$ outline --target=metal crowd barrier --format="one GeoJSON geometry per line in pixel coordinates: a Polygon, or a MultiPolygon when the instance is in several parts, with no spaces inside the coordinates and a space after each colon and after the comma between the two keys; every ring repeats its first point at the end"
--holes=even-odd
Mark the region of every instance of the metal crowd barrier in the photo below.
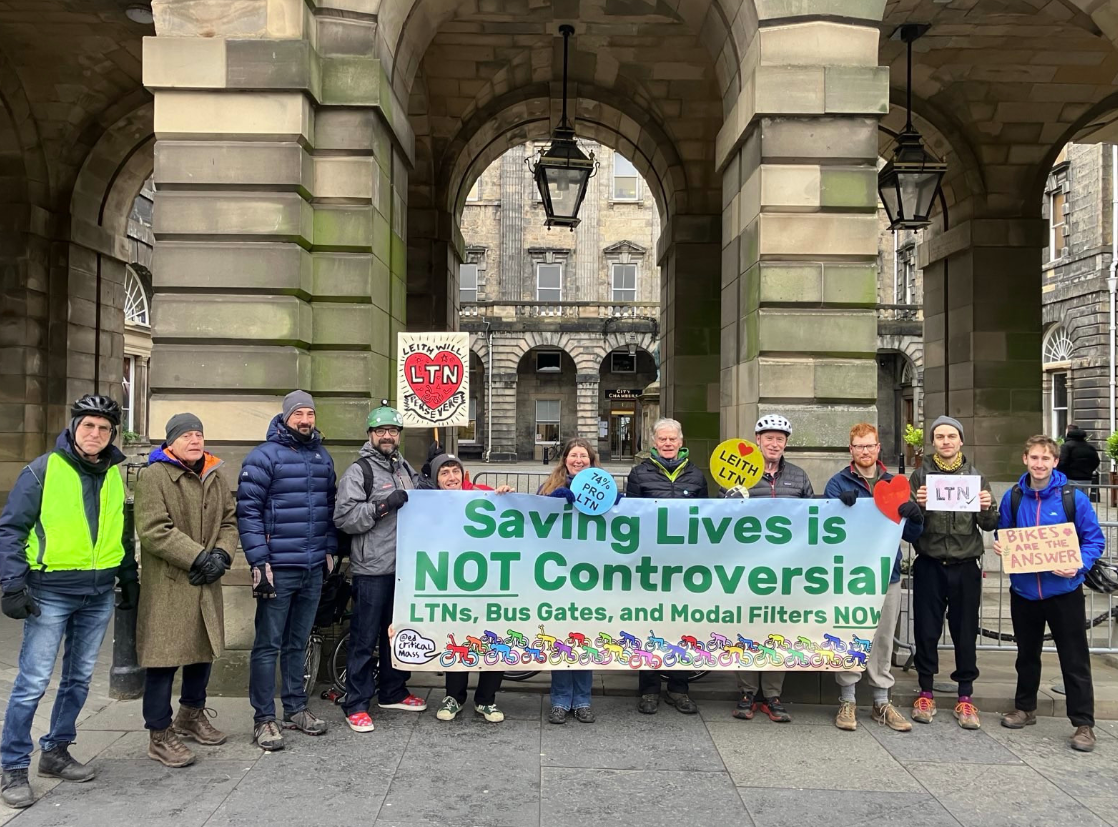
{"type": "MultiPolygon", "coordinates": [[[[517,493],[535,494],[550,475],[550,471],[545,473],[512,471],[508,472],[492,471],[483,471],[472,476],[472,482],[496,488],[503,485],[509,485],[517,493]]],[[[624,492],[627,481],[627,475],[621,474],[613,474],[619,490],[624,492]]]]}

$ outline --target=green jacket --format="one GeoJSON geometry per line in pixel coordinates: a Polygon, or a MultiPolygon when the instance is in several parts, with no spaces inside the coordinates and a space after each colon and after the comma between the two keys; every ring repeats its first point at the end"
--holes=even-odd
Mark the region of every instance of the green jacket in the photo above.
{"type": "MultiPolygon", "coordinates": [[[[924,511],[925,518],[923,532],[914,544],[917,553],[939,560],[959,561],[979,558],[983,555],[984,547],[980,530],[993,532],[997,527],[999,518],[996,500],[992,500],[992,505],[989,510],[973,512],[924,511]]],[[[992,493],[989,483],[965,456],[959,468],[952,472],[941,471],[934,463],[932,456],[928,455],[909,478],[913,502],[918,489],[926,484],[928,474],[977,475],[981,477],[981,489],[992,493]]]]}

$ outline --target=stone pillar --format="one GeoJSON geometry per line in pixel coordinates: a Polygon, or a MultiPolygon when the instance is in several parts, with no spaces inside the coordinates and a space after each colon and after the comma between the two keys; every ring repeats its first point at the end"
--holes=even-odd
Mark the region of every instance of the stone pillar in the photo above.
{"type": "Polygon", "coordinates": [[[233,461],[261,439],[284,394],[299,386],[317,395],[319,424],[343,469],[364,437],[364,417],[380,397],[395,397],[395,335],[405,326],[407,172],[413,154],[413,135],[378,59],[353,55],[375,53],[376,25],[371,19],[312,19],[301,1],[275,0],[251,33],[238,29],[235,40],[220,37],[228,20],[216,3],[205,20],[205,4],[158,6],[158,37],[145,39],[144,82],[155,95],[156,163],[156,247],[151,417],[155,439],[168,415],[189,406],[205,420],[209,439],[227,443],[222,452],[233,461]]]}
{"type": "Polygon", "coordinates": [[[1043,430],[1041,283],[1042,250],[1047,243],[1047,225],[1043,219],[974,218],[928,239],[917,251],[924,278],[925,334],[924,359],[924,397],[925,435],[930,445],[930,423],[943,412],[960,420],[965,430],[965,453],[990,480],[1015,480],[1021,473],[1020,454],[1025,439],[1043,430]]]}
{"type": "Polygon", "coordinates": [[[701,215],[675,215],[665,226],[660,238],[659,262],[661,267],[662,299],[661,367],[662,415],[678,420],[682,424],[687,447],[696,464],[704,469],[719,438],[719,251],[720,253],[718,217],[701,215]]]}
{"type": "Polygon", "coordinates": [[[576,378],[577,428],[577,435],[588,440],[593,444],[597,444],[598,436],[600,376],[596,374],[578,374],[576,378]]]}
{"type": "MultiPolygon", "coordinates": [[[[819,487],[842,461],[850,426],[860,420],[876,422],[876,260],[878,249],[876,166],[878,147],[877,119],[888,111],[888,68],[878,66],[878,32],[867,20],[791,22],[774,13],[774,20],[763,19],[743,62],[744,86],[719,136],[716,161],[723,175],[721,401],[723,437],[750,436],[759,415],[781,413],[793,421],[792,451],[819,487]]],[[[872,4],[851,3],[851,14],[872,4]]]]}

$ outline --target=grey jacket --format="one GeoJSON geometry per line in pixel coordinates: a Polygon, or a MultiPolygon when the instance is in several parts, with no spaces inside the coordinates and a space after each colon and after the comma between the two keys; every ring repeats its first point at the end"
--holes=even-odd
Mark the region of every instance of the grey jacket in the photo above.
{"type": "Polygon", "coordinates": [[[366,485],[366,471],[361,462],[355,462],[347,469],[338,482],[337,495],[333,518],[335,525],[340,531],[353,535],[350,556],[350,572],[354,575],[382,575],[394,573],[396,566],[397,515],[393,510],[377,519],[378,507],[394,490],[417,488],[419,474],[397,453],[390,460],[368,442],[360,448],[359,456],[367,459],[373,470],[370,487],[366,485]],[[372,490],[367,499],[365,492],[367,487],[372,490]]]}
{"type": "Polygon", "coordinates": [[[805,471],[795,464],[788,462],[782,457],[775,477],[767,472],[763,474],[762,479],[749,490],[750,498],[791,498],[814,499],[815,495],[810,481],[805,471]]]}

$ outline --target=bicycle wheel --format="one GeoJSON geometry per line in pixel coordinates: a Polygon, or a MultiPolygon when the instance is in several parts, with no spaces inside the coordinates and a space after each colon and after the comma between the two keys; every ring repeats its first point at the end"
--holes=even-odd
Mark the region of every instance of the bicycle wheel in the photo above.
{"type": "MultiPolygon", "coordinates": [[[[690,683],[701,679],[709,674],[708,671],[692,671],[690,672],[682,672],[684,679],[690,683]]],[[[660,675],[661,679],[667,681],[670,675],[678,675],[682,673],[678,672],[661,672],[660,675]]]]}
{"type": "Polygon", "coordinates": [[[341,692],[345,692],[347,658],[348,654],[348,644],[350,635],[347,631],[338,641],[333,652],[330,663],[330,675],[333,687],[341,692]]]}
{"type": "Polygon", "coordinates": [[[314,685],[317,681],[321,658],[322,638],[317,632],[312,632],[308,639],[305,650],[303,676],[303,692],[309,695],[314,685]]]}
{"type": "Polygon", "coordinates": [[[504,671],[504,680],[509,680],[519,682],[525,681],[539,673],[539,669],[534,671],[504,671]]]}

